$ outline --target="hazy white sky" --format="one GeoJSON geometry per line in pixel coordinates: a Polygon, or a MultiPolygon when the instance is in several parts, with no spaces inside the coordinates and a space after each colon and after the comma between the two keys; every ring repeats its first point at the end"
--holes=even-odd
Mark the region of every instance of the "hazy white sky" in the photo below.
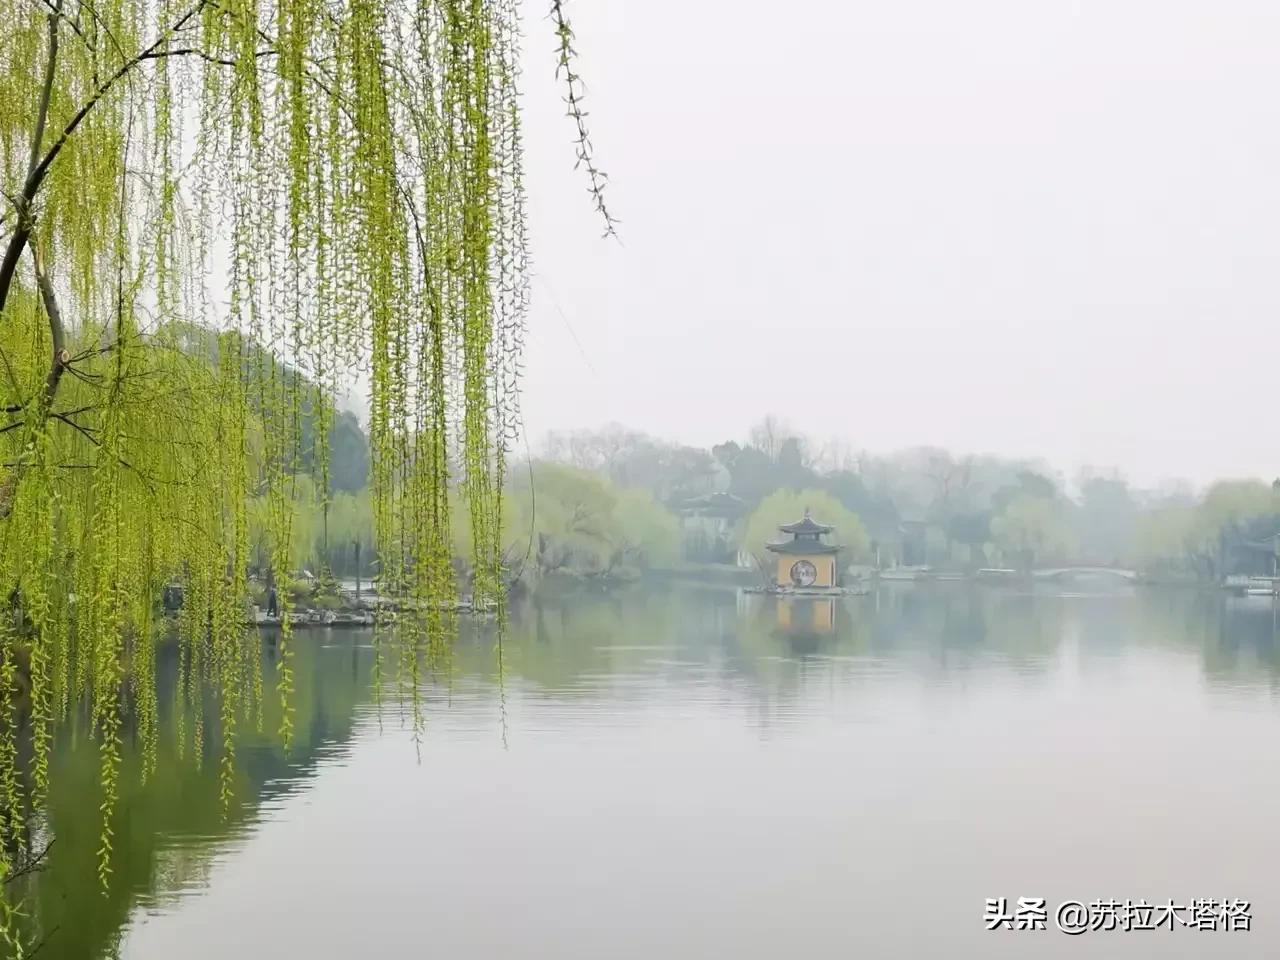
{"type": "Polygon", "coordinates": [[[525,96],[535,270],[525,400],[530,435],[613,420],[697,445],[744,437],[751,423],[771,411],[820,438],[842,436],[871,451],[934,443],[964,452],[1043,456],[1070,473],[1082,465],[1119,466],[1138,482],[1169,476],[1280,475],[1280,409],[1271,413],[1280,339],[1280,4],[1267,0],[578,0],[566,3],[577,29],[595,144],[621,226],[622,244],[601,241],[582,177],[572,169],[571,133],[554,79],[554,37],[541,0],[527,4],[525,96]]]}

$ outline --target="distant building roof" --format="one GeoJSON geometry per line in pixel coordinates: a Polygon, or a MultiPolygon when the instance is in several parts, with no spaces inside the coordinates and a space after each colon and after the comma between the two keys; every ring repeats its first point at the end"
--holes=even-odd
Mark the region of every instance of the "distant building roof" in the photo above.
{"type": "Polygon", "coordinates": [[[783,532],[795,535],[821,535],[834,531],[832,526],[820,524],[812,520],[809,510],[806,508],[803,519],[798,522],[782,525],[778,528],[783,532]]]}
{"type": "Polygon", "coordinates": [[[1226,544],[1229,549],[1233,549],[1266,553],[1275,553],[1280,554],[1280,533],[1259,541],[1243,539],[1226,544]]]}
{"type": "Polygon", "coordinates": [[[678,501],[671,506],[678,514],[727,517],[732,519],[742,516],[746,511],[746,502],[732,494],[717,492],[678,501]]]}

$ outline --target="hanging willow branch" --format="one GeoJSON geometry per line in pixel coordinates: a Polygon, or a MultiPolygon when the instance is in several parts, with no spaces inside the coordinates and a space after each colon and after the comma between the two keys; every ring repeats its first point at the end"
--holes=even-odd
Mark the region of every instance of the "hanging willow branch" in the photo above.
{"type": "Polygon", "coordinates": [[[588,115],[583,108],[585,86],[574,65],[577,58],[573,31],[564,9],[563,0],[552,0],[551,14],[557,39],[557,75],[566,87],[565,99],[567,115],[574,123],[576,130],[575,150],[577,159],[576,166],[585,169],[589,180],[589,189],[597,212],[605,222],[605,236],[616,236],[617,221],[611,214],[606,204],[604,194],[608,175],[595,165],[594,152],[586,121],[588,115]]]}
{"type": "MultiPolygon", "coordinates": [[[[283,616],[278,675],[286,743],[291,735],[290,582],[298,485],[318,480],[327,512],[333,399],[357,383],[367,385],[379,588],[403,611],[394,635],[403,688],[416,691],[420,655],[448,652],[456,597],[450,530],[465,523],[475,550],[474,604],[502,610],[504,574],[500,543],[507,444],[519,435],[518,390],[528,293],[516,1],[508,0],[0,0],[0,521],[0,768],[0,879],[20,837],[11,681],[19,651],[29,654],[35,785],[44,796],[53,726],[79,707],[87,709],[102,759],[102,877],[110,874],[121,738],[132,731],[155,764],[157,609],[166,584],[182,585],[180,686],[194,709],[181,746],[202,755],[204,730],[200,683],[211,681],[218,695],[223,797],[235,795],[232,755],[237,728],[260,717],[256,651],[244,632],[250,595],[250,511],[266,520],[264,580],[278,588],[283,616]],[[314,466],[304,468],[303,421],[310,425],[314,466]]],[[[555,0],[559,66],[596,209],[615,232],[589,140],[568,20],[555,0]]]]}

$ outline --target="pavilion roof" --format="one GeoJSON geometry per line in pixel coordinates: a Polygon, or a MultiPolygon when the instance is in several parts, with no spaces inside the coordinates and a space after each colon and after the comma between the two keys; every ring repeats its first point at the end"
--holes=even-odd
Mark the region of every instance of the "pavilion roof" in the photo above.
{"type": "Polygon", "coordinates": [[[778,528],[783,532],[795,535],[815,534],[819,535],[831,533],[835,527],[818,523],[811,518],[809,510],[806,508],[803,519],[797,522],[782,525],[778,528]]]}
{"type": "Polygon", "coordinates": [[[766,550],[776,553],[794,555],[822,555],[838,553],[841,548],[836,545],[813,541],[788,540],[777,542],[765,543],[766,550]]]}

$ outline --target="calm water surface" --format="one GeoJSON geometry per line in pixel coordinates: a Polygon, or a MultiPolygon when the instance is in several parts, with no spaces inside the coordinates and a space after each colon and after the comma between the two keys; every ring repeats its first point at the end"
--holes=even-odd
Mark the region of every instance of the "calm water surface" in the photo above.
{"type": "Polygon", "coordinates": [[[51,823],[59,838],[31,897],[50,934],[41,956],[166,960],[238,957],[663,958],[744,957],[1280,957],[1280,833],[1274,822],[1280,791],[1280,648],[1271,607],[1177,592],[1101,596],[1028,596],[941,585],[787,609],[730,591],[676,590],[542,600],[516,611],[499,670],[491,636],[464,636],[450,682],[429,686],[420,748],[395,707],[374,705],[368,633],[312,632],[297,638],[298,744],[287,754],[268,735],[249,739],[236,757],[237,803],[225,815],[219,802],[214,722],[205,717],[199,751],[190,709],[179,709],[168,670],[159,772],[143,787],[127,761],[115,877],[106,897],[92,883],[97,801],[94,747],[69,734],[59,740],[51,823]],[[983,901],[994,896],[1158,901],[1240,897],[1252,901],[1252,932],[1087,932],[986,932],[983,901]]]}

